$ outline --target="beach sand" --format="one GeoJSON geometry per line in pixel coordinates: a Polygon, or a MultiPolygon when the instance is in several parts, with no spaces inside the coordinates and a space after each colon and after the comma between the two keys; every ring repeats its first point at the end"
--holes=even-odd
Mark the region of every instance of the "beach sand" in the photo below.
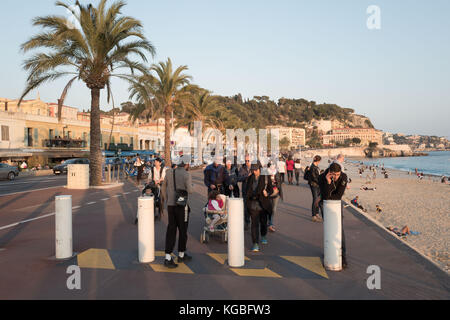
{"type": "MultiPolygon", "coordinates": [[[[440,178],[427,176],[420,180],[415,176],[399,170],[387,169],[390,178],[385,179],[381,172],[381,168],[376,168],[377,174],[375,179],[368,183],[367,175],[374,176],[367,168],[360,179],[358,171],[359,164],[350,163],[346,161],[344,165],[347,174],[352,181],[349,188],[344,195],[344,199],[352,200],[355,196],[359,196],[359,204],[363,206],[369,215],[386,227],[393,226],[400,229],[406,225],[412,231],[420,232],[420,235],[408,235],[405,240],[423,254],[430,258],[446,272],[450,274],[449,246],[450,210],[450,185],[440,184],[440,178]],[[370,188],[376,187],[376,191],[360,190],[361,186],[366,186],[370,188]],[[376,204],[381,207],[382,213],[376,213],[376,204]]],[[[325,169],[328,165],[328,159],[324,158],[318,167],[325,169]]],[[[302,161],[302,164],[311,163],[307,161],[302,161]]]]}

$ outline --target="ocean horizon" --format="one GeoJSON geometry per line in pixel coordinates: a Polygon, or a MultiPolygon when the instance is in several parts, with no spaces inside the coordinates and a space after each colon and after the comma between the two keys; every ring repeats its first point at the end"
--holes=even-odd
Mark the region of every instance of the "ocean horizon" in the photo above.
{"type": "Polygon", "coordinates": [[[450,176],[450,151],[430,151],[427,156],[402,157],[384,158],[376,158],[372,159],[364,158],[347,160],[350,162],[357,163],[362,162],[366,165],[378,165],[380,168],[383,164],[385,168],[388,168],[407,172],[410,171],[414,173],[417,167],[418,172],[422,172],[425,174],[429,174],[439,176],[445,175],[446,176],[450,176]]]}

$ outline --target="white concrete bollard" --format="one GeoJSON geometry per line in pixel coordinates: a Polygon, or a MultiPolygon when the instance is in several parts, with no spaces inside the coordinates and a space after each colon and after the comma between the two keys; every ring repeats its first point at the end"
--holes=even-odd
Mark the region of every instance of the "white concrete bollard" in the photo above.
{"type": "Polygon", "coordinates": [[[244,235],[244,203],[242,198],[227,198],[228,218],[228,263],[230,267],[240,267],[244,266],[245,262],[244,235]]]}
{"type": "Polygon", "coordinates": [[[56,254],[56,259],[65,259],[69,258],[73,256],[72,235],[72,195],[66,195],[64,196],[56,196],[55,201],[55,223],[56,227],[55,232],[56,254]]]}
{"type": "Polygon", "coordinates": [[[149,263],[155,261],[155,243],[154,220],[154,196],[150,197],[140,197],[138,200],[138,236],[139,258],[139,263],[149,263]]]}
{"type": "Polygon", "coordinates": [[[341,200],[323,200],[324,220],[324,265],[327,270],[336,271],[342,270],[342,258],[341,241],[342,231],[341,208],[341,200]]]}

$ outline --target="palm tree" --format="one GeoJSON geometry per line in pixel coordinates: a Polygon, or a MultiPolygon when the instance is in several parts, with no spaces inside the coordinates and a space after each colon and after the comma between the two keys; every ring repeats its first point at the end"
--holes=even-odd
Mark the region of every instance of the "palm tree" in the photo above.
{"type": "Polygon", "coordinates": [[[141,110],[147,110],[151,108],[158,110],[164,114],[165,122],[164,153],[166,166],[171,166],[171,119],[174,109],[184,105],[189,97],[192,93],[193,87],[189,85],[191,77],[182,72],[188,70],[187,66],[181,66],[174,70],[170,57],[167,62],[161,62],[157,64],[153,64],[150,68],[150,72],[141,76],[138,79],[130,80],[131,84],[129,90],[131,94],[130,98],[136,98],[141,104],[147,107],[141,110]],[[152,75],[153,71],[157,75],[152,75]]]}
{"type": "MultiPolygon", "coordinates": [[[[184,115],[177,122],[177,127],[186,126],[191,130],[192,130],[195,121],[201,122],[203,126],[208,126],[220,130],[224,132],[225,130],[223,123],[220,118],[223,109],[217,102],[216,98],[210,95],[209,91],[201,89],[192,94],[185,105],[184,115]]],[[[197,137],[197,145],[200,163],[203,163],[202,154],[202,143],[203,137],[201,132],[197,137]]]]}
{"type": "Polygon", "coordinates": [[[58,114],[61,118],[62,104],[69,89],[75,80],[82,80],[91,91],[91,115],[90,134],[91,138],[90,153],[90,184],[94,186],[101,185],[101,174],[102,162],[100,140],[101,135],[99,102],[100,98],[100,91],[106,87],[109,101],[111,93],[110,80],[113,76],[129,80],[134,74],[135,69],[145,74],[146,68],[142,63],[130,60],[130,55],[136,55],[145,63],[147,59],[145,53],[155,54],[155,50],[151,43],[144,36],[141,22],[131,17],[121,15],[121,10],[126,4],[122,1],[116,1],[108,9],[106,6],[107,0],[101,0],[96,8],[90,4],[83,7],[77,0],[75,9],[69,5],[61,2],[55,4],[71,11],[79,24],[79,28],[73,27],[64,16],[54,16],[38,17],[33,20],[33,25],[41,27],[45,30],[24,43],[21,48],[25,52],[39,48],[44,50],[24,62],[24,69],[29,72],[26,88],[21,96],[20,101],[31,91],[46,82],[53,81],[65,76],[72,76],[58,101],[58,114]],[[129,69],[132,74],[112,72],[123,68],[129,69]]]}

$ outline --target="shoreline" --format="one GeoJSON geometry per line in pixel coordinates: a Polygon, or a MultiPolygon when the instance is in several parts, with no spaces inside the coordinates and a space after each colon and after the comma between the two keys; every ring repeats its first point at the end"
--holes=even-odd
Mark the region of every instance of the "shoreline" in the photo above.
{"type": "MultiPolygon", "coordinates": [[[[361,178],[358,171],[361,162],[353,162],[353,158],[346,158],[344,165],[344,171],[352,181],[344,195],[343,200],[349,202],[358,195],[360,204],[367,210],[365,214],[386,230],[389,225],[400,229],[404,226],[408,226],[411,231],[419,232],[419,235],[408,235],[405,240],[392,233],[393,236],[405,242],[421,254],[429,258],[445,272],[450,275],[450,259],[449,255],[450,243],[450,221],[449,216],[450,192],[450,185],[441,183],[440,176],[424,173],[424,178],[419,180],[413,171],[409,176],[408,171],[385,167],[389,175],[388,180],[380,173],[381,167],[377,167],[377,176],[373,180],[373,172],[366,169],[361,178]],[[383,213],[377,213],[376,208],[378,204],[381,208],[383,213]],[[377,190],[360,190],[364,186],[377,190]]],[[[322,157],[319,167],[324,170],[328,165],[328,157],[322,157]]],[[[310,164],[309,160],[302,157],[302,168],[310,164]]]]}

